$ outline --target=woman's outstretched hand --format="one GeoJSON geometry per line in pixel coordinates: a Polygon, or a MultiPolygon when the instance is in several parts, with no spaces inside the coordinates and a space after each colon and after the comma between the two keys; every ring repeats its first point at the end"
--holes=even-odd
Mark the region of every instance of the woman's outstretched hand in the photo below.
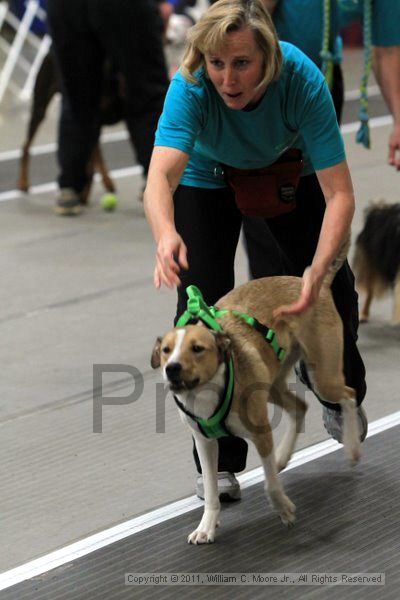
{"type": "Polygon", "coordinates": [[[274,310],[273,315],[275,319],[283,316],[300,314],[313,305],[318,298],[323,279],[315,274],[311,267],[307,267],[303,275],[301,292],[299,298],[291,304],[281,306],[274,310]]]}
{"type": "Polygon", "coordinates": [[[156,265],[154,271],[154,285],[158,290],[163,282],[169,288],[180,285],[180,280],[178,275],[181,269],[188,269],[187,254],[187,249],[180,235],[176,232],[171,232],[162,236],[159,240],[156,251],[156,265]]]}

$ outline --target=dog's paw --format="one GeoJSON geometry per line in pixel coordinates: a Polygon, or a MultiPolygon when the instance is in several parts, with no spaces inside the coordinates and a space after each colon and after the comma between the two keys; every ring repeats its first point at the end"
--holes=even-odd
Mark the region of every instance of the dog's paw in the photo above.
{"type": "Polygon", "coordinates": [[[198,544],[202,544],[213,543],[215,538],[215,531],[217,526],[218,528],[220,524],[219,519],[219,509],[206,509],[200,522],[198,526],[188,537],[188,543],[197,545],[198,544]]]}
{"type": "Polygon", "coordinates": [[[282,522],[285,526],[290,527],[294,525],[295,521],[295,514],[296,508],[294,503],[283,493],[280,491],[278,492],[270,492],[270,496],[272,503],[274,507],[277,511],[282,522]]]}
{"type": "Polygon", "coordinates": [[[215,539],[215,530],[203,531],[198,528],[194,531],[188,536],[188,543],[196,545],[201,544],[206,544],[213,543],[215,539]]]}
{"type": "Polygon", "coordinates": [[[356,442],[353,446],[345,448],[345,452],[350,466],[355,467],[359,461],[361,457],[361,444],[356,442]]]}
{"type": "Polygon", "coordinates": [[[295,513],[296,508],[293,502],[291,502],[289,498],[285,496],[284,507],[279,511],[279,515],[283,524],[288,528],[293,526],[296,520],[295,513]]]}

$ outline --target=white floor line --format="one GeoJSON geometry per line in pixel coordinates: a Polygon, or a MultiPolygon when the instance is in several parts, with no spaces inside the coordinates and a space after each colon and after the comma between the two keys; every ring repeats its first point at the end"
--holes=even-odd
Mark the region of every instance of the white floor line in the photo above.
{"type": "MultiPolygon", "coordinates": [[[[386,115],[384,116],[372,118],[369,120],[369,124],[370,128],[375,128],[384,126],[389,125],[393,123],[393,119],[391,115],[386,115]]],[[[356,121],[351,123],[345,124],[341,126],[341,131],[343,135],[356,132],[360,126],[360,122],[356,121]]]]}
{"type": "MultiPolygon", "coordinates": [[[[143,173],[141,165],[134,165],[136,166],[113,170],[110,174],[116,180],[133,175],[137,175],[143,173]]],[[[38,185],[30,187],[28,195],[37,195],[47,193],[54,193],[58,188],[56,181],[38,185]]],[[[23,198],[26,194],[18,190],[13,189],[0,193],[0,202],[23,198]]],[[[371,128],[381,127],[384,126],[389,125],[394,121],[390,115],[387,115],[370,119],[369,123],[371,128]]],[[[342,134],[344,135],[356,132],[360,126],[359,121],[342,125],[341,130],[342,134]]],[[[114,134],[108,134],[117,136],[125,132],[117,132],[114,134]]],[[[97,173],[94,180],[99,181],[100,177],[97,173]]],[[[37,150],[37,154],[43,153],[37,150]]],[[[0,154],[0,163],[1,159],[2,154],[0,154]]]]}
{"type": "MultiPolygon", "coordinates": [[[[32,195],[38,195],[48,193],[54,193],[58,190],[58,186],[56,182],[50,182],[43,184],[37,185],[30,188],[28,193],[25,193],[18,190],[12,190],[0,193],[0,202],[14,200],[32,195]]],[[[132,176],[143,174],[143,168],[139,165],[135,165],[135,166],[118,169],[116,169],[110,172],[111,177],[116,180],[132,176]]],[[[102,180],[100,176],[97,172],[95,175],[95,181],[98,182],[102,180]]]]}
{"type": "MultiPolygon", "coordinates": [[[[180,516],[203,506],[202,502],[196,496],[192,496],[170,504],[103,531],[10,570],[0,574],[0,591],[47,572],[137,533],[173,518],[180,516]]],[[[285,471],[293,469],[342,448],[338,443],[330,439],[296,452],[285,471]]],[[[369,424],[368,438],[400,424],[400,410],[369,424]]],[[[260,467],[238,477],[242,488],[246,488],[261,482],[264,477],[260,467]]]]}
{"type": "MultiPolygon", "coordinates": [[[[344,97],[345,101],[352,101],[360,99],[360,91],[359,89],[356,89],[352,90],[346,91],[344,97]]],[[[380,89],[378,85],[371,85],[373,86],[368,86],[367,89],[368,98],[370,98],[381,95],[380,89]]]]}
{"type": "MultiPolygon", "coordinates": [[[[129,135],[126,129],[108,132],[101,135],[100,140],[102,144],[127,140],[129,139],[129,135]]],[[[32,146],[29,153],[33,156],[55,153],[57,149],[57,143],[49,143],[37,146],[32,146]]],[[[0,162],[2,162],[19,159],[21,156],[21,148],[12,150],[0,152],[0,162]]]]}
{"type": "MultiPolygon", "coordinates": [[[[114,132],[109,132],[102,134],[100,139],[102,144],[128,140],[130,136],[126,130],[119,130],[114,132]]],[[[53,143],[49,143],[38,146],[32,146],[30,152],[31,156],[35,156],[55,153],[57,149],[57,144],[53,143]]],[[[21,148],[12,150],[0,152],[0,162],[3,162],[20,159],[21,155],[21,148]]],[[[347,92],[345,96],[346,100],[351,99],[357,99],[359,96],[359,90],[352,90],[347,92]]],[[[350,126],[354,126],[358,125],[358,121],[341,127],[342,129],[350,126]]],[[[379,117],[375,119],[371,119],[372,122],[383,117],[379,117]]],[[[378,94],[371,93],[370,96],[378,94]]],[[[382,118],[388,118],[388,116],[382,118]]]]}
{"type": "MultiPolygon", "coordinates": [[[[101,143],[103,144],[127,140],[129,139],[129,135],[126,129],[121,129],[123,130],[111,131],[101,134],[101,143]]],[[[33,156],[54,153],[58,146],[54,143],[49,143],[38,146],[32,146],[30,153],[33,156]]],[[[0,152],[0,162],[19,159],[21,156],[21,148],[12,150],[0,152]]],[[[353,101],[360,98],[360,93],[359,88],[345,92],[345,101],[353,101]]],[[[380,91],[378,85],[368,86],[368,97],[371,98],[380,95],[380,91]]]]}

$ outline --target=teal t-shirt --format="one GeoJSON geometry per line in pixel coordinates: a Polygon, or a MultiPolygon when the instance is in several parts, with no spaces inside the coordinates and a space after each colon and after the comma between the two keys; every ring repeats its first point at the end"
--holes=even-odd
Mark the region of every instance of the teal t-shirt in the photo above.
{"type": "Polygon", "coordinates": [[[293,45],[281,42],[284,59],[281,73],[278,80],[271,83],[262,99],[253,110],[235,110],[228,108],[202,70],[197,74],[198,83],[194,84],[187,82],[179,71],[173,76],[165,101],[163,112],[159,121],[154,145],[176,148],[190,155],[189,161],[180,182],[184,185],[209,188],[225,187],[221,164],[247,169],[264,167],[274,163],[285,150],[292,147],[301,149],[305,160],[303,175],[334,165],[345,159],[344,147],[330,93],[321,72],[304,54],[293,45]]]}
{"type": "MultiPolygon", "coordinates": [[[[371,0],[372,4],[372,44],[378,46],[383,46],[400,45],[400,0],[371,0]]],[[[364,6],[364,0],[337,0],[339,7],[339,27],[341,28],[347,25],[352,21],[363,18],[364,6]]]]}
{"type": "MultiPolygon", "coordinates": [[[[324,16],[324,4],[323,0],[278,0],[273,13],[273,19],[279,38],[284,41],[290,42],[302,50],[317,66],[321,67],[322,62],[320,54],[323,46],[324,16]]],[[[338,47],[336,40],[339,31],[338,8],[336,0],[330,0],[330,23],[329,50],[332,54],[336,62],[340,62],[340,56],[337,56],[338,47]]]]}

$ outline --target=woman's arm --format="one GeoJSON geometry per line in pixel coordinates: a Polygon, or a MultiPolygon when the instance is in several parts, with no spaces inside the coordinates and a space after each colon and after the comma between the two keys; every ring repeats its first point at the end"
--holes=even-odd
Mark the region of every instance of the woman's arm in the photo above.
{"type": "Polygon", "coordinates": [[[310,307],[317,299],[323,282],[326,278],[330,281],[340,267],[346,257],[346,249],[348,244],[350,229],[355,207],[353,188],[346,160],[337,165],[317,171],[316,173],[326,201],[326,209],[316,250],[311,266],[307,268],[303,276],[303,285],[299,299],[291,305],[279,307],[275,312],[274,316],[298,314],[310,307]]]}
{"type": "Polygon", "coordinates": [[[144,207],[147,219],[151,227],[156,245],[156,264],[154,272],[154,284],[157,289],[163,283],[169,287],[181,284],[178,275],[181,268],[188,268],[186,246],[176,230],[174,220],[173,195],[189,158],[188,154],[174,148],[160,146],[156,146],[153,151],[144,196],[144,207]]]}
{"type": "Polygon", "coordinates": [[[393,128],[389,137],[388,144],[388,157],[389,163],[400,171],[400,45],[398,46],[377,46],[373,47],[373,61],[374,73],[387,105],[393,117],[394,121],[393,128]]]}

